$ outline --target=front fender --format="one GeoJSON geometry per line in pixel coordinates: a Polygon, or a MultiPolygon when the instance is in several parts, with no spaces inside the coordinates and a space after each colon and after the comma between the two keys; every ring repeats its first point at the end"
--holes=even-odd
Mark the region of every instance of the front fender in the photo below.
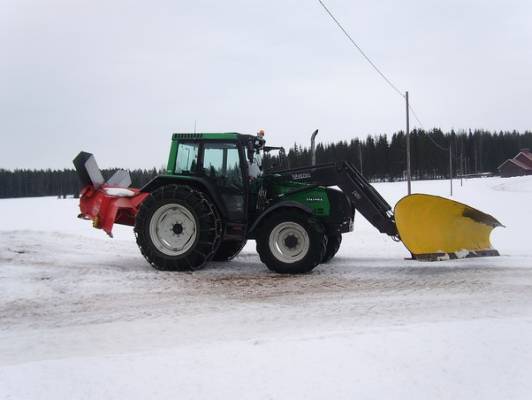
{"type": "Polygon", "coordinates": [[[275,211],[282,208],[293,208],[301,210],[306,213],[312,216],[312,209],[300,203],[293,201],[282,201],[277,203],[263,211],[254,222],[248,231],[248,237],[250,234],[254,237],[254,232],[257,227],[263,219],[275,211]]]}

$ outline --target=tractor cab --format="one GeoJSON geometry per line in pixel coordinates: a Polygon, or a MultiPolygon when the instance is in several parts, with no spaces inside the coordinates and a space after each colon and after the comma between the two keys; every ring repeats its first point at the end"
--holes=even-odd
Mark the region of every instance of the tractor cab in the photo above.
{"type": "Polygon", "coordinates": [[[167,165],[166,180],[178,176],[188,183],[205,191],[213,198],[224,217],[231,223],[245,224],[247,220],[247,207],[251,165],[260,160],[260,142],[255,136],[232,133],[198,133],[194,134],[181,133],[172,135],[172,143],[167,165]]]}
{"type": "Polygon", "coordinates": [[[243,181],[249,179],[249,165],[255,164],[261,170],[265,142],[262,138],[250,135],[245,135],[236,133],[194,134],[179,133],[172,136],[172,143],[167,166],[167,174],[174,175],[184,175],[207,176],[213,178],[227,178],[230,185],[241,186],[243,181]]]}

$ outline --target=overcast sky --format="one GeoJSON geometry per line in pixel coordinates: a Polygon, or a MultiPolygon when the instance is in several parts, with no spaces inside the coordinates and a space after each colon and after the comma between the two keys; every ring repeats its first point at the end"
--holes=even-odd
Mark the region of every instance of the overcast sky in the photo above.
{"type": "MultiPolygon", "coordinates": [[[[371,134],[390,133],[404,129],[404,105],[401,98],[389,88],[354,49],[315,0],[219,1],[0,0],[0,136],[0,168],[71,168],[71,159],[81,150],[94,152],[101,166],[146,167],[165,165],[172,132],[192,132],[196,120],[198,132],[234,131],[251,134],[264,127],[269,144],[289,146],[295,142],[306,144],[313,129],[320,128],[319,141],[333,141],[371,134]]],[[[489,0],[386,0],[378,1],[328,0],[324,1],[362,47],[401,90],[410,90],[411,101],[426,128],[459,129],[521,130],[532,129],[532,0],[489,0]]]]}

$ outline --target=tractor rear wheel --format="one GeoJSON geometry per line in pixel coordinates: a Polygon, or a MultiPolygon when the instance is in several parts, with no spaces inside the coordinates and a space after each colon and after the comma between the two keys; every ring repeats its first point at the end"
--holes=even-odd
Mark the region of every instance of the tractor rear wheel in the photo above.
{"type": "Polygon", "coordinates": [[[225,241],[221,243],[218,249],[211,260],[216,261],[228,261],[232,259],[237,256],[245,245],[247,241],[245,240],[241,241],[235,240],[225,241]]]}
{"type": "Polygon", "coordinates": [[[194,270],[202,268],[214,255],[220,243],[222,229],[222,225],[216,209],[209,199],[202,193],[188,186],[176,185],[168,185],[159,188],[153,192],[143,201],[137,214],[134,229],[137,243],[143,255],[152,266],[159,270],[194,270]]]}
{"type": "Polygon", "coordinates": [[[325,263],[331,260],[336,254],[340,247],[342,240],[342,236],[339,232],[334,234],[328,235],[327,247],[326,250],[324,258],[323,257],[322,263],[325,263]]]}
{"type": "Polygon", "coordinates": [[[274,213],[258,228],[256,241],[258,253],[262,262],[272,271],[284,274],[296,274],[309,272],[320,263],[326,251],[327,239],[322,225],[313,217],[295,210],[285,210],[274,213]]]}

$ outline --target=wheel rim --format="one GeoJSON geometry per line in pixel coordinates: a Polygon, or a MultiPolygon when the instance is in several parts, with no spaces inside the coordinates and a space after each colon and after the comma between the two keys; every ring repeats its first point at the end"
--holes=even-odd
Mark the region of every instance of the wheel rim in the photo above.
{"type": "Polygon", "coordinates": [[[270,234],[269,239],[269,248],[273,255],[280,261],[287,263],[294,263],[303,259],[307,254],[309,250],[310,244],[309,236],[304,227],[294,222],[284,222],[277,225],[270,234]]]}
{"type": "Polygon", "coordinates": [[[195,243],[197,235],[196,219],[189,209],[179,204],[166,204],[155,211],[150,221],[149,228],[150,236],[156,248],[163,253],[170,256],[178,256],[187,252],[195,243]]]}

